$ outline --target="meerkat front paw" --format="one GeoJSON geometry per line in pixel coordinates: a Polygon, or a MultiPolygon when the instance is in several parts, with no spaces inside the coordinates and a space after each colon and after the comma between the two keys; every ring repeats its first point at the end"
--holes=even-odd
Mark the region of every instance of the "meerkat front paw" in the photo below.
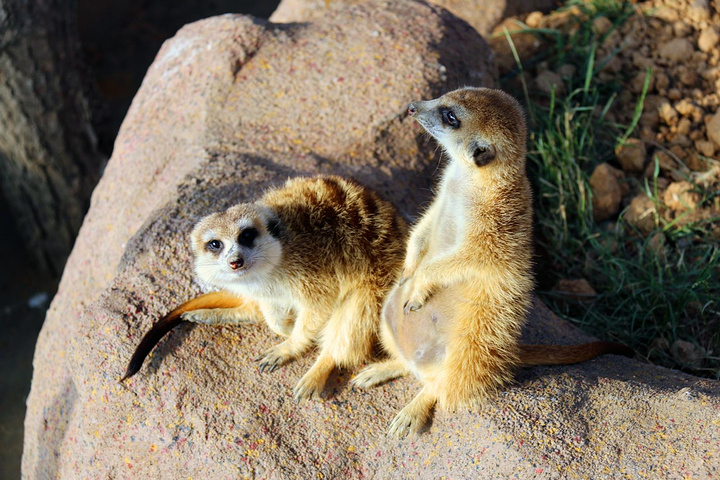
{"type": "Polygon", "coordinates": [[[292,360],[292,356],[284,351],[281,344],[266,351],[254,360],[260,362],[259,368],[261,372],[267,371],[271,373],[292,360]]]}
{"type": "Polygon", "coordinates": [[[400,279],[398,282],[398,286],[403,286],[410,279],[414,276],[417,269],[417,265],[410,265],[406,264],[402,270],[400,275],[400,279]]]}
{"type": "Polygon", "coordinates": [[[428,301],[437,289],[437,285],[429,283],[421,283],[416,280],[415,284],[411,286],[411,292],[407,301],[403,305],[403,311],[406,316],[412,312],[421,309],[428,301]]]}
{"type": "Polygon", "coordinates": [[[404,315],[407,316],[412,312],[416,311],[422,308],[424,304],[425,303],[419,300],[409,300],[405,302],[403,307],[404,315]]]}
{"type": "Polygon", "coordinates": [[[409,299],[404,303],[403,308],[404,313],[406,316],[413,312],[418,310],[422,308],[425,304],[429,298],[429,294],[425,294],[422,292],[420,292],[416,289],[411,295],[409,299]]]}

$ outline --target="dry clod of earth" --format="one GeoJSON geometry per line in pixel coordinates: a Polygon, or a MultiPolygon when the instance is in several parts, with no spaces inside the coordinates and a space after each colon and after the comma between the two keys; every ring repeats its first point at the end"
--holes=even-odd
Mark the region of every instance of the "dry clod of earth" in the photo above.
{"type": "Polygon", "coordinates": [[[696,208],[701,199],[701,195],[698,193],[693,191],[693,186],[690,182],[684,181],[672,182],[666,189],[663,196],[664,202],[667,207],[677,211],[683,211],[696,208]]]}
{"type": "MultiPolygon", "coordinates": [[[[459,0],[429,0],[429,3],[437,5],[446,9],[472,26],[476,31],[485,37],[505,16],[516,15],[536,11],[547,11],[557,6],[557,0],[459,0]]],[[[269,20],[280,23],[310,21],[326,15],[336,9],[341,9],[350,5],[363,3],[368,0],[282,0],[269,20]]]]}
{"type": "Polygon", "coordinates": [[[676,340],[670,348],[670,352],[675,359],[680,363],[685,365],[696,366],[700,364],[706,355],[704,349],[692,343],[681,340],[676,340]]]}
{"type": "Polygon", "coordinates": [[[700,50],[707,53],[712,51],[717,45],[720,40],[720,30],[715,26],[711,26],[701,32],[698,38],[698,46],[700,50]]]}
{"type": "Polygon", "coordinates": [[[720,111],[707,120],[706,123],[707,135],[710,140],[714,143],[716,147],[720,147],[720,111]]]}
{"type": "Polygon", "coordinates": [[[619,211],[622,198],[622,192],[619,180],[625,176],[622,171],[613,167],[607,163],[602,163],[595,168],[589,180],[590,185],[593,193],[593,216],[596,221],[601,221],[615,216],[619,211]]]}
{"type": "Polygon", "coordinates": [[[637,194],[630,202],[623,215],[623,219],[632,227],[642,233],[648,234],[653,231],[656,225],[656,219],[657,211],[654,202],[644,194],[637,194]]]}
{"type": "Polygon", "coordinates": [[[597,294],[595,290],[586,279],[583,278],[579,279],[559,279],[553,287],[552,291],[557,294],[562,296],[569,300],[582,301],[592,301],[597,294]]]}
{"type": "Polygon", "coordinates": [[[554,90],[556,95],[562,95],[565,91],[564,83],[560,75],[550,70],[546,70],[539,74],[535,79],[536,88],[540,91],[549,94],[554,90]]]}
{"type": "MultiPolygon", "coordinates": [[[[409,100],[435,98],[442,92],[466,84],[492,86],[494,69],[487,45],[474,30],[442,9],[421,2],[398,0],[392,2],[368,1],[349,7],[336,5],[308,21],[279,26],[243,16],[226,15],[187,25],[162,47],[128,113],[38,340],[26,420],[23,471],[25,478],[441,478],[599,478],[613,472],[662,478],[686,474],[704,479],[717,472],[720,447],[720,384],[620,357],[605,356],[580,365],[521,369],[515,383],[477,408],[437,415],[425,435],[402,443],[384,436],[388,423],[418,388],[412,377],[399,380],[367,392],[349,388],[350,372],[338,372],[329,379],[322,401],[295,404],[290,390],[314,359],[310,354],[272,374],[260,373],[252,358],[278,340],[263,326],[205,328],[183,325],[162,341],[143,370],[125,384],[118,381],[139,339],[162,314],[197,293],[186,234],[201,216],[259,196],[266,187],[283,182],[288,176],[330,173],[354,176],[374,188],[411,217],[428,200],[430,180],[437,169],[434,147],[405,114],[409,100]]],[[[528,342],[566,344],[587,341],[589,337],[552,314],[537,300],[523,338],[528,342]]]]}
{"type": "Polygon", "coordinates": [[[687,38],[676,38],[665,43],[659,48],[658,52],[661,57],[672,62],[679,62],[688,58],[692,53],[694,49],[692,44],[687,38]]]}
{"type": "Polygon", "coordinates": [[[646,156],[646,149],[645,142],[640,139],[631,139],[633,138],[627,140],[624,144],[617,146],[615,153],[617,158],[624,171],[629,172],[641,172],[644,168],[646,156]]]}

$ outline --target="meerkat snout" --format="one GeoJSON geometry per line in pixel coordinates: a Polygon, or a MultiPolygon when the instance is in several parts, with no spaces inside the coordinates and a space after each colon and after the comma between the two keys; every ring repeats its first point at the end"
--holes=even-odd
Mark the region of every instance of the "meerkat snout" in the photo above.
{"type": "Polygon", "coordinates": [[[411,102],[408,106],[408,113],[411,117],[412,116],[417,113],[417,108],[414,103],[415,102],[411,102]]]}
{"type": "Polygon", "coordinates": [[[234,270],[240,269],[244,266],[245,262],[243,258],[241,257],[240,257],[233,260],[230,260],[229,263],[230,267],[234,270]]]}

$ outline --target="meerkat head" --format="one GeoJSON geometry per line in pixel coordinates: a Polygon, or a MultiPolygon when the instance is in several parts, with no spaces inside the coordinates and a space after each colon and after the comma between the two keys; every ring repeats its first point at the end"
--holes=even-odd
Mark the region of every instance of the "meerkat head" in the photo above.
{"type": "Polygon", "coordinates": [[[526,145],[526,123],[524,113],[518,102],[511,96],[499,90],[494,89],[465,87],[448,93],[434,100],[411,102],[408,107],[408,113],[432,136],[438,141],[453,159],[459,159],[478,168],[497,162],[510,163],[524,168],[526,145]]]}
{"type": "Polygon", "coordinates": [[[279,228],[277,220],[267,208],[250,203],[235,205],[224,212],[215,213],[205,217],[197,223],[191,234],[191,243],[195,258],[195,270],[200,280],[211,286],[223,288],[251,280],[257,280],[269,273],[279,264],[282,253],[281,243],[277,237],[279,228]]]}

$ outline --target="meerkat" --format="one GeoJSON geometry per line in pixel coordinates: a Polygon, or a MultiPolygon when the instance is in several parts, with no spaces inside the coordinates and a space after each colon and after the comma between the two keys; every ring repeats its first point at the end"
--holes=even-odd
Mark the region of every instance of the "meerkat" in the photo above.
{"type": "Polygon", "coordinates": [[[512,380],[515,368],[521,365],[577,363],[603,353],[632,354],[626,346],[607,342],[568,346],[519,345],[519,340],[532,300],[532,194],[526,171],[526,123],[523,110],[516,100],[502,91],[483,88],[461,88],[436,99],[409,103],[408,112],[443,148],[449,158],[440,181],[437,194],[427,210],[411,231],[401,277],[388,296],[383,308],[380,338],[389,359],[368,366],[351,380],[355,386],[366,388],[412,372],[423,384],[421,391],[392,421],[389,433],[399,437],[420,431],[428,419],[435,405],[450,410],[479,403],[512,380]]]}
{"type": "Polygon", "coordinates": [[[281,188],[268,191],[256,202],[239,204],[224,211],[206,216],[197,223],[190,236],[197,278],[205,287],[221,290],[191,300],[166,316],[146,335],[130,363],[125,378],[137,372],[146,356],[163,335],[183,320],[211,325],[251,323],[261,317],[272,331],[287,338],[258,357],[260,369],[272,371],[301,355],[316,344],[319,352],[316,362],[294,388],[296,400],[319,397],[331,372],[337,367],[354,367],[369,359],[377,339],[383,300],[397,278],[403,262],[407,227],[391,203],[383,200],[373,191],[350,180],[335,176],[291,179],[281,188]]]}

